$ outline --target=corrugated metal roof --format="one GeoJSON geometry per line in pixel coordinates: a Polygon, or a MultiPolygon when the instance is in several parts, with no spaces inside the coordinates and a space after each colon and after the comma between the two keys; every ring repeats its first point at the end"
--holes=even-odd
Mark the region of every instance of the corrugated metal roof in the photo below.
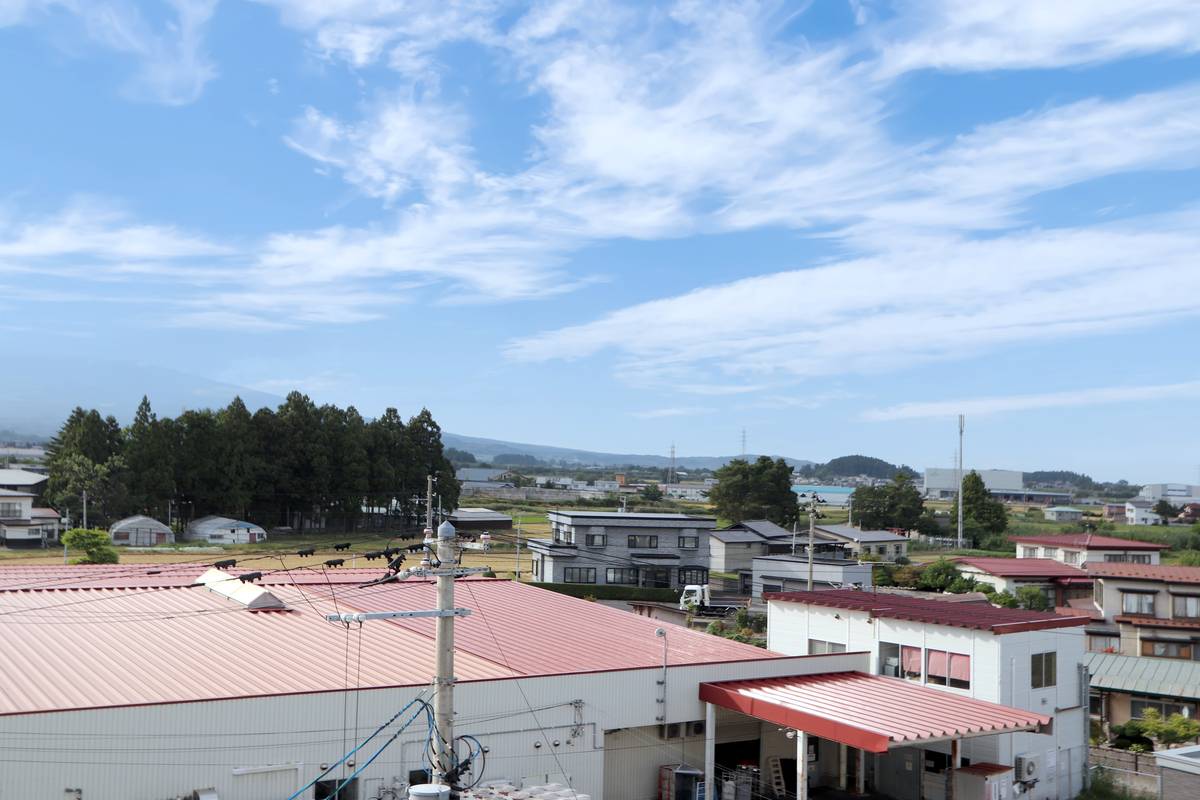
{"type": "Polygon", "coordinates": [[[1130,656],[1116,654],[1087,652],[1083,657],[1091,675],[1090,685],[1095,688],[1158,696],[1200,699],[1200,662],[1172,659],[1130,656]]]}
{"type": "Polygon", "coordinates": [[[1200,584],[1200,567],[1191,567],[1175,565],[1166,565],[1138,564],[1123,562],[1098,562],[1088,564],[1087,573],[1097,577],[1106,577],[1174,583],[1200,584]]]}
{"type": "Polygon", "coordinates": [[[946,603],[933,599],[877,593],[870,590],[838,589],[834,590],[764,593],[764,598],[798,603],[868,612],[875,617],[901,619],[948,626],[986,630],[998,635],[1033,630],[1086,625],[1087,620],[1082,617],[1061,616],[1048,611],[1042,612],[986,606],[979,604],[946,603]]]}
{"type": "Polygon", "coordinates": [[[1078,578],[1086,580],[1088,576],[1085,571],[1073,566],[1049,558],[1027,558],[981,557],[964,556],[953,558],[956,562],[996,576],[1007,577],[1078,578]]]}
{"type": "Polygon", "coordinates": [[[841,537],[864,543],[889,542],[899,542],[908,541],[907,537],[887,531],[879,530],[870,530],[864,531],[849,525],[829,525],[817,525],[816,530],[826,532],[834,536],[841,537]]]}
{"type": "Polygon", "coordinates": [[[1168,545],[1151,542],[1132,540],[1082,533],[1072,533],[1068,534],[1019,536],[1008,537],[1012,542],[1044,545],[1054,547],[1071,547],[1098,550],[1112,549],[1119,550],[1160,550],[1167,549],[1168,545]]]}
{"type": "MultiPolygon", "coordinates": [[[[0,695],[0,714],[11,714],[347,690],[345,666],[347,629],[324,619],[326,614],[349,611],[424,609],[434,607],[435,586],[423,580],[373,587],[333,587],[277,585],[270,590],[292,610],[283,612],[255,612],[204,588],[42,590],[0,593],[0,673],[6,689],[0,695]]],[[[662,664],[663,640],[653,634],[659,623],[636,615],[541,589],[499,580],[460,580],[456,603],[474,612],[456,623],[456,674],[461,681],[497,680],[522,675],[546,675],[654,667],[662,664]]],[[[432,620],[373,621],[349,632],[350,656],[356,661],[361,634],[362,688],[427,684],[436,670],[432,620]]],[[[670,665],[781,658],[760,648],[672,626],[666,638],[670,665]]]]}
{"type": "Polygon", "coordinates": [[[844,672],[802,676],[700,684],[700,699],[776,724],[788,726],[871,752],[886,752],[891,746],[906,746],[930,740],[976,736],[1040,728],[1049,724],[1049,716],[940,691],[902,680],[858,672],[844,672]]]}

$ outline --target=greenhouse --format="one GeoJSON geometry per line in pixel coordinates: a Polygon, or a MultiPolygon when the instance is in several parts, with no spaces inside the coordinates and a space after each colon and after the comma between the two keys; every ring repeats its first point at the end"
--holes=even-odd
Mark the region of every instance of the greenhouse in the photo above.
{"type": "Polygon", "coordinates": [[[165,524],[148,516],[138,515],[122,519],[112,525],[109,530],[110,536],[115,545],[130,546],[148,546],[173,543],[175,539],[173,531],[165,524]]]}
{"type": "Polygon", "coordinates": [[[195,541],[204,541],[223,544],[255,543],[267,540],[267,533],[262,527],[252,523],[219,516],[206,516],[191,522],[186,528],[185,539],[195,541]]]}

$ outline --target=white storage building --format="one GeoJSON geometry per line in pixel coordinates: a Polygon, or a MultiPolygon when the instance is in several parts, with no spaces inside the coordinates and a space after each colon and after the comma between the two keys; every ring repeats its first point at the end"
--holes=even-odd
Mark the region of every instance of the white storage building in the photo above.
{"type": "Polygon", "coordinates": [[[114,545],[125,546],[149,546],[173,543],[175,539],[173,530],[162,522],[144,515],[135,515],[118,521],[110,527],[109,532],[114,545]]]}
{"type": "Polygon", "coordinates": [[[210,515],[194,520],[185,529],[184,539],[194,541],[205,541],[223,544],[240,544],[261,542],[267,540],[267,533],[262,527],[252,523],[219,516],[210,515]]]}

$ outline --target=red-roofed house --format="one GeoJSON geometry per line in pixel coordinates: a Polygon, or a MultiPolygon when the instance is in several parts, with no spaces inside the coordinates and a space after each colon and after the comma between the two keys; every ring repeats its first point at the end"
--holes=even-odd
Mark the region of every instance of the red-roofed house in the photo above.
{"type": "MultiPolygon", "coordinates": [[[[786,654],[867,651],[870,655],[871,671],[943,693],[1040,712],[1054,719],[1050,732],[978,737],[964,742],[958,755],[972,764],[1038,764],[1038,782],[1021,786],[1030,800],[1073,796],[1080,791],[1087,757],[1085,687],[1080,683],[1086,618],[973,604],[946,603],[935,599],[879,593],[869,590],[830,590],[768,594],[768,648],[786,654]]],[[[948,744],[930,744],[914,749],[911,760],[887,765],[888,795],[909,800],[944,797],[943,773],[954,754],[948,744]]]]}
{"type": "Polygon", "coordinates": [[[1071,566],[1080,567],[1097,562],[1125,562],[1158,564],[1160,552],[1168,547],[1164,544],[1117,538],[1086,533],[1072,533],[1068,534],[1019,536],[1009,537],[1017,546],[1017,559],[1036,558],[1051,559],[1071,566]]]}
{"type": "Polygon", "coordinates": [[[1091,580],[1083,570],[1056,560],[1045,558],[961,557],[955,559],[961,572],[979,582],[1013,594],[1023,587],[1035,587],[1044,593],[1052,606],[1069,606],[1071,599],[1090,597],[1091,580]]]}

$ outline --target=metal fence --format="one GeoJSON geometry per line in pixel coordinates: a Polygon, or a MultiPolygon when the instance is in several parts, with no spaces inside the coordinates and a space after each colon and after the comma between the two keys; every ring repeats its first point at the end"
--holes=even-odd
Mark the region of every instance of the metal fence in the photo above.
{"type": "Polygon", "coordinates": [[[1153,773],[1143,772],[1103,765],[1094,765],[1089,768],[1092,782],[1102,776],[1107,776],[1112,779],[1113,783],[1136,795],[1141,796],[1149,800],[1157,800],[1160,796],[1160,775],[1153,773]]]}

